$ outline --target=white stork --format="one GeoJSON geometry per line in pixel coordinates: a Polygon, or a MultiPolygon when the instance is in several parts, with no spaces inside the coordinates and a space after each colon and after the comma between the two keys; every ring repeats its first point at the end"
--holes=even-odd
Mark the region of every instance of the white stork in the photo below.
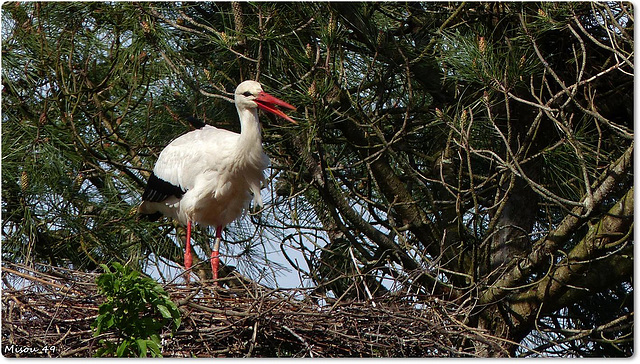
{"type": "Polygon", "coordinates": [[[186,245],[184,259],[187,282],[192,263],[191,246],[191,223],[216,226],[216,237],[211,256],[211,264],[214,282],[218,278],[219,256],[219,247],[223,228],[241,215],[244,209],[248,208],[251,199],[261,207],[260,185],[264,178],[263,172],[269,163],[269,158],[263,151],[260,125],[258,117],[258,108],[295,123],[295,121],[275,107],[296,110],[293,106],[266,93],[258,82],[249,80],[239,84],[235,91],[235,102],[241,125],[240,134],[208,125],[204,125],[175,139],[163,149],[159,156],[142,197],[143,201],[139,207],[139,212],[149,216],[153,221],[163,215],[175,219],[187,227],[186,245]]]}

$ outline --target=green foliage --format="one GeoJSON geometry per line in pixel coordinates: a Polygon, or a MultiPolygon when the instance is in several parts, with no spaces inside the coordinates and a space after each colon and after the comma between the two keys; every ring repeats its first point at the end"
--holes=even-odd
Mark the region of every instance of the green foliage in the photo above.
{"type": "Polygon", "coordinates": [[[524,75],[531,75],[542,71],[541,65],[535,58],[533,51],[520,41],[524,39],[522,35],[518,38],[508,40],[504,34],[500,37],[480,29],[477,33],[464,34],[457,30],[444,32],[441,44],[442,50],[442,58],[451,73],[451,79],[479,84],[499,92],[505,89],[510,89],[519,84],[525,86],[529,80],[522,77],[524,75]],[[499,39],[490,39],[492,35],[499,39]]]}
{"type": "Polygon", "coordinates": [[[113,261],[111,270],[106,264],[100,264],[105,272],[97,278],[97,283],[100,293],[106,297],[106,301],[99,306],[99,314],[92,326],[94,330],[94,336],[111,332],[115,333],[117,338],[115,342],[104,339],[100,340],[103,347],[98,350],[95,356],[102,357],[112,356],[121,357],[162,357],[160,334],[168,325],[174,334],[181,322],[180,312],[163,288],[151,278],[142,276],[138,272],[113,261]]]}

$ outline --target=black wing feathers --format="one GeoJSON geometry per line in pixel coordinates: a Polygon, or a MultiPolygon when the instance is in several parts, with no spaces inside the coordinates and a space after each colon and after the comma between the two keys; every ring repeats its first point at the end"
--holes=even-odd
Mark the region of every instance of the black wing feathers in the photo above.
{"type": "Polygon", "coordinates": [[[152,173],[148,181],[147,186],[142,196],[142,201],[157,202],[161,202],[172,196],[179,198],[183,196],[186,191],[179,187],[159,178],[154,174],[152,173]]]}

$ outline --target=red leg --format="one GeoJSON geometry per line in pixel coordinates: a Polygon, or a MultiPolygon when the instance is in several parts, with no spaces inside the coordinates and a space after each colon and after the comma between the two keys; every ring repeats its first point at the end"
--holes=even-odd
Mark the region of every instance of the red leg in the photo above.
{"type": "Polygon", "coordinates": [[[212,275],[214,282],[214,286],[218,284],[216,281],[218,278],[219,262],[220,264],[219,253],[219,247],[221,238],[222,230],[222,226],[218,226],[216,229],[216,238],[213,249],[211,255],[211,259],[212,275]]]}
{"type": "Polygon", "coordinates": [[[185,278],[186,282],[189,283],[190,277],[190,272],[193,260],[191,252],[191,221],[188,221],[187,225],[186,248],[185,247],[184,261],[185,271],[186,269],[185,278]]]}

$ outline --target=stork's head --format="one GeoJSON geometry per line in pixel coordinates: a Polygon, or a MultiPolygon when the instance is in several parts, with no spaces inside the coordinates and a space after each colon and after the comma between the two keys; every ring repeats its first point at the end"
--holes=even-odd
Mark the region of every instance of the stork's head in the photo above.
{"type": "Polygon", "coordinates": [[[294,110],[297,108],[263,91],[262,86],[257,81],[248,80],[239,84],[235,91],[235,101],[236,105],[239,110],[244,109],[258,108],[283,118],[295,124],[296,122],[275,106],[287,109],[294,110]]]}

